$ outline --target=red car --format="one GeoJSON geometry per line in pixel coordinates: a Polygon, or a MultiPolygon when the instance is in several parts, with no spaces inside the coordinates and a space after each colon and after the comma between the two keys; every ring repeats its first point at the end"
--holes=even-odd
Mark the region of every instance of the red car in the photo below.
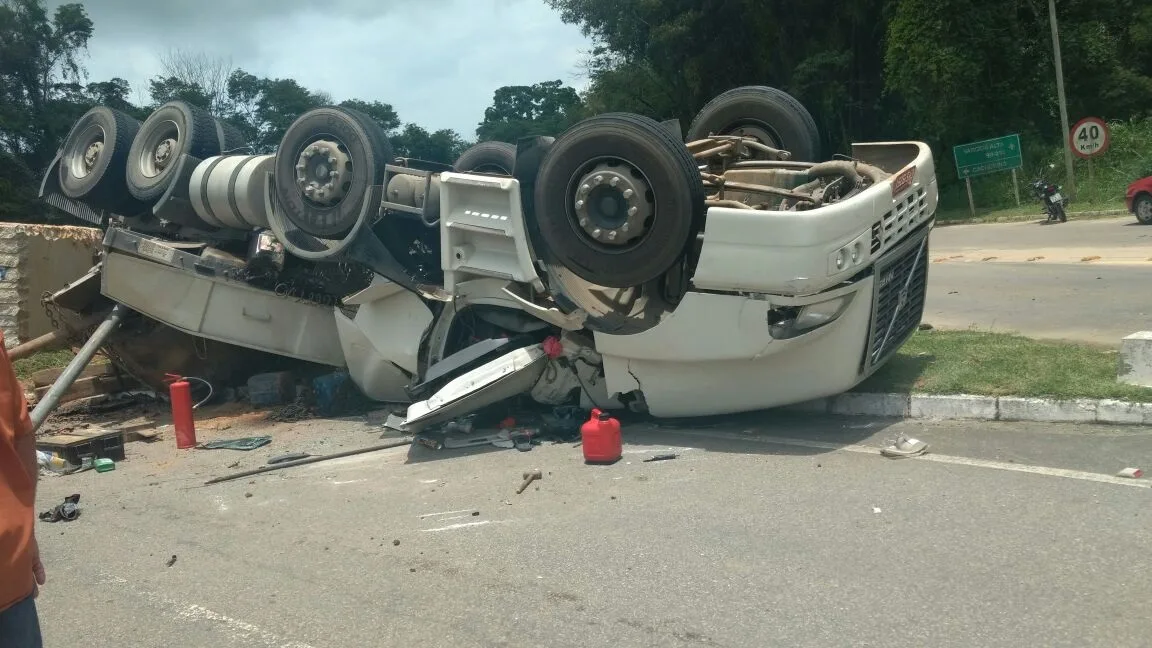
{"type": "Polygon", "coordinates": [[[1126,203],[1128,210],[1134,214],[1140,223],[1147,225],[1152,223],[1152,175],[1136,181],[1129,186],[1126,193],[1126,203]]]}

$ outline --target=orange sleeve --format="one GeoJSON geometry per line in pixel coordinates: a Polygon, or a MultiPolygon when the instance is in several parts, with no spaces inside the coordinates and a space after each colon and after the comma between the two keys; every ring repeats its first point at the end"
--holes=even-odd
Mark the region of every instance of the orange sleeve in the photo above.
{"type": "Polygon", "coordinates": [[[19,437],[32,433],[32,425],[29,414],[27,401],[24,395],[24,391],[15,373],[14,367],[5,345],[5,339],[2,331],[0,331],[0,402],[8,405],[11,409],[5,412],[0,412],[0,416],[14,423],[14,436],[19,437]]]}

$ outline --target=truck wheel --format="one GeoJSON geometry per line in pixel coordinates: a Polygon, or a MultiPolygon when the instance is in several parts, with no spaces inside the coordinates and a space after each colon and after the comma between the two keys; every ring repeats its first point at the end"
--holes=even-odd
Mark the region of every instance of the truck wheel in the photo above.
{"type": "Polygon", "coordinates": [[[183,101],[172,101],[165,104],[152,113],[142,125],[130,149],[127,167],[127,182],[130,193],[140,201],[151,202],[159,198],[167,189],[180,156],[186,154],[202,159],[220,154],[220,142],[215,120],[207,111],[183,101]]]}
{"type": "Polygon", "coordinates": [[[711,135],[737,135],[756,138],[762,144],[791,152],[792,160],[817,162],[820,155],[820,137],[815,121],[811,115],[798,100],[781,90],[765,86],[744,86],[722,93],[706,104],[696,116],[689,128],[687,141],[704,139],[711,135]]]}
{"type": "Polygon", "coordinates": [[[306,233],[321,238],[338,239],[352,229],[359,217],[370,186],[382,184],[386,164],[393,160],[393,152],[382,130],[368,116],[340,107],[325,107],[312,110],[299,117],[286,131],[277,153],[275,166],[276,196],[286,218],[306,233]]]}
{"type": "Polygon", "coordinates": [[[217,134],[220,145],[220,152],[226,154],[231,151],[242,148],[248,147],[249,143],[241,130],[235,126],[227,122],[220,119],[216,119],[217,134]]]}
{"type": "Polygon", "coordinates": [[[684,145],[656,121],[639,115],[615,113],[593,117],[578,123],[558,138],[547,154],[539,170],[534,193],[535,214],[544,243],[557,262],[585,280],[601,286],[623,288],[638,286],[657,278],[676,263],[703,223],[705,193],[696,163],[684,145]]]}
{"type": "Polygon", "coordinates": [[[1139,223],[1146,225],[1152,225],[1152,195],[1142,194],[1136,198],[1133,204],[1133,211],[1139,223]]]}
{"type": "Polygon", "coordinates": [[[514,144],[495,141],[490,141],[478,143],[466,150],[453,164],[454,171],[464,173],[487,173],[508,176],[512,176],[515,164],[517,148],[514,144]]]}
{"type": "Polygon", "coordinates": [[[62,192],[69,198],[83,202],[94,208],[113,211],[125,203],[126,193],[126,171],[130,148],[141,126],[140,122],[122,112],[105,107],[95,107],[86,113],[76,122],[64,142],[62,156],[58,168],[59,182],[62,192]]]}

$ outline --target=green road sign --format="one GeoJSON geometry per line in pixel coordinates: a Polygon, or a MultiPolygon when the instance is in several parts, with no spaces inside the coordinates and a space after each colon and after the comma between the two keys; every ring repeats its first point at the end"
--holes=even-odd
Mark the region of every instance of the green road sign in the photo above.
{"type": "Polygon", "coordinates": [[[1006,136],[962,145],[954,147],[954,155],[958,176],[962,179],[1003,171],[1022,168],[1022,156],[1019,135],[1014,134],[1006,136]]]}

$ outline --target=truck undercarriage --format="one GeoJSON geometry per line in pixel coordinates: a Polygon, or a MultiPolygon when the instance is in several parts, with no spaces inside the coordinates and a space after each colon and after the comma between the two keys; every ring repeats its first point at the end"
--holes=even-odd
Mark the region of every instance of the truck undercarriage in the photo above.
{"type": "MultiPolygon", "coordinates": [[[[521,393],[541,403],[635,409],[659,416],[687,416],[763,409],[826,396],[850,389],[885,363],[921,322],[927,278],[927,243],[938,199],[932,157],[926,144],[910,142],[856,144],[851,157],[821,161],[815,123],[795,99],[768,87],[729,90],[704,108],[683,136],[679,124],[627,114],[600,114],[556,136],[477,144],[452,166],[395,158],[382,131],[363,114],[335,106],[309,111],[289,127],[275,155],[244,155],[238,134],[188,103],[167,103],[141,124],[107,108],[96,108],[79,120],[42,182],[41,198],[106,230],[102,260],[93,271],[48,300],[75,321],[118,303],[133,311],[142,330],[172,329],[219,355],[250,353],[347,371],[352,382],[372,400],[409,404],[405,427],[416,431],[521,393]]],[[[210,381],[232,375],[235,363],[169,358],[163,370],[119,334],[104,344],[120,364],[150,386],[195,360],[210,381]]]]}

